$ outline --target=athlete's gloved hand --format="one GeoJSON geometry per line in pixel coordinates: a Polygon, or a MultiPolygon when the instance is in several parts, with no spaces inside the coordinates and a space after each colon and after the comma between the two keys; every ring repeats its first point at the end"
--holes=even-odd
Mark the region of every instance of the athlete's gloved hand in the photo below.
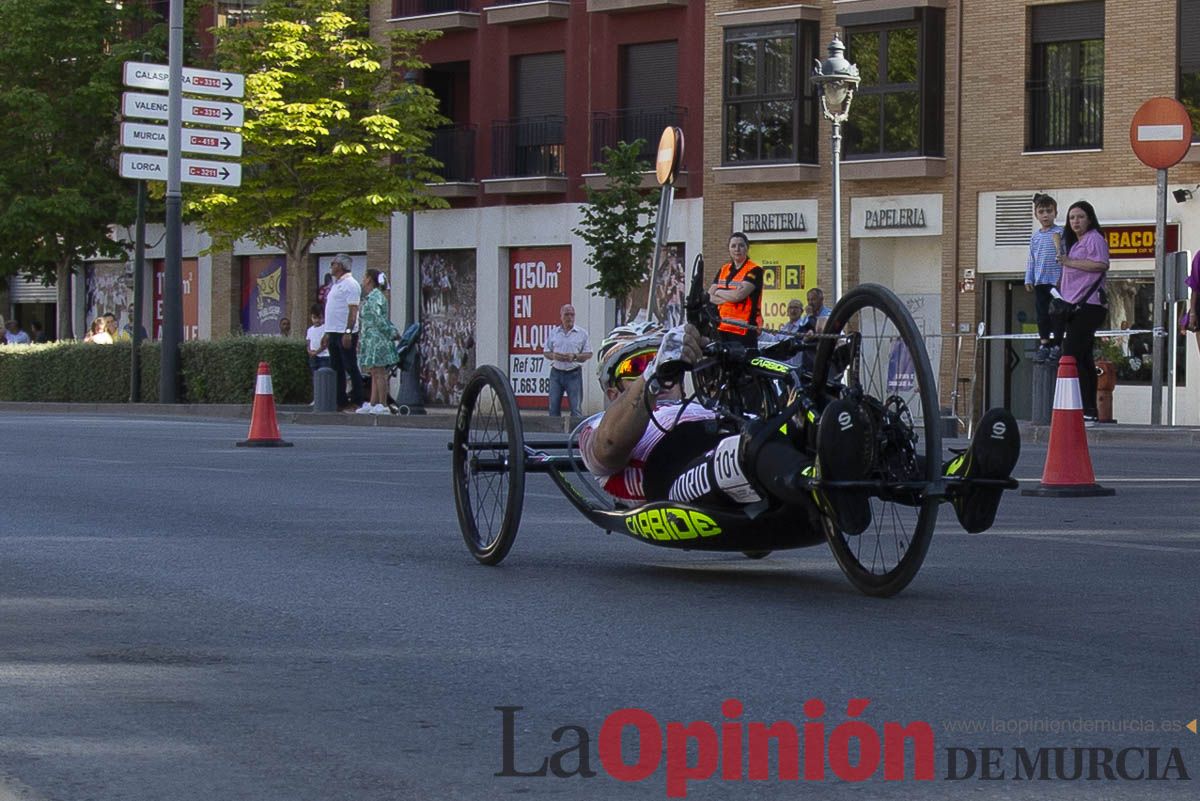
{"type": "Polygon", "coordinates": [[[689,323],[670,329],[665,333],[655,358],[643,373],[647,385],[654,393],[674,387],[701,357],[701,338],[698,330],[689,323]]]}

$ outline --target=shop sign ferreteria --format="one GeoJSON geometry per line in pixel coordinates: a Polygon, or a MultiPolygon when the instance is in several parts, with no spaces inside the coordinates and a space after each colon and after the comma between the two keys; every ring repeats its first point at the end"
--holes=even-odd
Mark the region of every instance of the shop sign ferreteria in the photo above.
{"type": "Polygon", "coordinates": [[[744,232],[754,241],[787,240],[808,240],[817,238],[817,205],[815,200],[783,200],[767,202],[742,202],[734,204],[732,230],[744,232]]]}
{"type": "MultiPolygon", "coordinates": [[[[1155,245],[1156,223],[1151,223],[1138,224],[1102,225],[1108,243],[1110,259],[1153,259],[1155,255],[1155,245]]],[[[1169,253],[1178,250],[1179,236],[1179,223],[1167,223],[1166,234],[1165,252],[1169,253]]]]}

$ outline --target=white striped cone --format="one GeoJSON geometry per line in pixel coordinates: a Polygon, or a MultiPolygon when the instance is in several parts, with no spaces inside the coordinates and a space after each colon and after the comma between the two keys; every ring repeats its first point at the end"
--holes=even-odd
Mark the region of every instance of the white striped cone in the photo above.
{"type": "Polygon", "coordinates": [[[235,444],[239,446],[259,446],[271,447],[290,446],[293,444],[282,440],[277,423],[273,394],[273,385],[268,362],[260,362],[257,375],[250,427],[247,440],[235,444]]]}

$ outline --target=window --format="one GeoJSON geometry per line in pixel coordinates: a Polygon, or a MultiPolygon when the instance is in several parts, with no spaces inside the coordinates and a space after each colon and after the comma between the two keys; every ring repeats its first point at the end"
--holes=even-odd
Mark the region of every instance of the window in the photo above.
{"type": "Polygon", "coordinates": [[[557,176],[563,174],[565,151],[565,58],[562,52],[518,56],[513,61],[513,119],[493,122],[493,177],[524,177],[557,176]]]}
{"type": "Polygon", "coordinates": [[[944,84],[945,10],[932,8],[912,8],[898,15],[911,18],[893,23],[846,27],[847,58],[858,66],[862,80],[853,100],[845,130],[846,159],[915,156],[944,156],[944,84]]]}
{"type": "MultiPolygon", "coordinates": [[[[1109,304],[1109,314],[1104,327],[1111,330],[1149,331],[1153,329],[1154,283],[1151,277],[1111,277],[1106,281],[1109,304]]],[[[1097,355],[1110,361],[1115,365],[1118,384],[1151,385],[1153,366],[1152,356],[1153,338],[1149,332],[1123,336],[1097,338],[1095,349],[1097,355]]],[[[1176,386],[1182,386],[1186,380],[1186,364],[1187,337],[1178,336],[1176,347],[1176,386]]],[[[1167,340],[1163,340],[1162,352],[1164,381],[1167,374],[1167,340]]],[[[1172,322],[1168,317],[1166,324],[1171,326],[1172,322]]]]}
{"type": "Polygon", "coordinates": [[[816,159],[816,107],[813,86],[801,70],[812,62],[816,48],[817,25],[806,22],[788,22],[764,26],[730,28],[725,31],[725,47],[723,163],[767,162],[786,163],[803,162],[814,163],[816,159]]]}
{"type": "Polygon", "coordinates": [[[1093,149],[1102,147],[1104,58],[1104,7],[1102,2],[1083,2],[1032,7],[1031,12],[1032,45],[1030,75],[1027,85],[1027,150],[1093,149]]]}
{"type": "Polygon", "coordinates": [[[1178,32],[1179,72],[1178,100],[1189,110],[1193,126],[1193,141],[1200,141],[1200,0],[1180,0],[1178,32]]]}

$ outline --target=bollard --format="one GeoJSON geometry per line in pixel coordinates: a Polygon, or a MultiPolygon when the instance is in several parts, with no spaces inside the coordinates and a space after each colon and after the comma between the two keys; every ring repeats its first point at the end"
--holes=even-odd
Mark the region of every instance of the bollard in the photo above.
{"type": "Polygon", "coordinates": [[[331,367],[321,367],[313,373],[313,388],[314,412],[337,412],[336,387],[336,373],[331,367]]]}
{"type": "Polygon", "coordinates": [[[959,435],[959,422],[956,417],[952,408],[948,406],[941,406],[940,411],[942,434],[942,438],[957,438],[959,435]]]}
{"type": "Polygon", "coordinates": [[[1032,405],[1031,422],[1035,425],[1049,425],[1052,417],[1054,395],[1056,386],[1058,363],[1050,360],[1043,363],[1032,363],[1032,405]]]}

